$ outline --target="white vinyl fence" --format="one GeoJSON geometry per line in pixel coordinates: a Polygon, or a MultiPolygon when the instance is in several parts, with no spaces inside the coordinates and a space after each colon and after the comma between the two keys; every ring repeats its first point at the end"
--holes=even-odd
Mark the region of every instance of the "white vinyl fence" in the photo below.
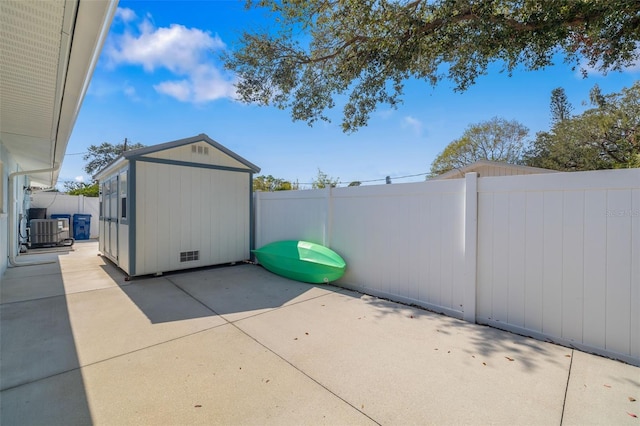
{"type": "Polygon", "coordinates": [[[345,259],[348,271],[336,284],[371,294],[421,306],[456,317],[575,347],[640,365],[640,169],[478,178],[474,172],[461,179],[416,183],[268,193],[255,193],[256,247],[283,239],[307,240],[331,247],[345,259]]]}
{"type": "MultiPolygon", "coordinates": [[[[79,213],[86,214],[91,214],[90,233],[90,238],[98,238],[99,202],[98,197],[86,197],[81,195],[77,196],[63,194],[55,192],[38,192],[31,195],[30,207],[35,208],[47,208],[47,219],[53,214],[69,214],[72,216],[71,223],[73,220],[73,214],[79,213]]],[[[74,225],[70,223],[71,228],[74,225]]]]}

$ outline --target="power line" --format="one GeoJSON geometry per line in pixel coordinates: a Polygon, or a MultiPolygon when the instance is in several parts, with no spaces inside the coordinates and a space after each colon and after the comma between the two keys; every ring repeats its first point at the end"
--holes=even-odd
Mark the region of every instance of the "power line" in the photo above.
{"type": "MultiPolygon", "coordinates": [[[[353,182],[367,183],[378,182],[387,182],[387,177],[383,178],[373,179],[368,180],[364,180],[342,181],[336,182],[336,184],[349,184],[353,182]]],[[[423,173],[401,176],[390,176],[389,178],[392,180],[398,180],[415,177],[424,176],[428,175],[430,172],[423,172],[423,173]]],[[[312,185],[317,182],[295,182],[299,185],[312,185]]],[[[289,181],[292,182],[294,181],[289,181]]]]}
{"type": "MultiPolygon", "coordinates": [[[[396,180],[402,179],[421,176],[424,176],[430,173],[428,172],[424,172],[422,173],[414,174],[410,175],[400,176],[392,177],[394,176],[389,177],[393,180],[394,179],[398,179],[396,180]]],[[[359,181],[359,182],[363,183],[376,182],[381,181],[385,181],[387,180],[386,176],[385,178],[366,180],[359,181]]],[[[347,183],[351,183],[349,182],[338,182],[338,183],[342,184],[347,183]]]]}
{"type": "MultiPolygon", "coordinates": [[[[429,174],[429,172],[419,173],[410,175],[400,176],[388,176],[384,178],[373,179],[365,180],[341,181],[340,181],[335,184],[345,184],[347,185],[353,182],[367,183],[388,181],[386,180],[389,178],[392,180],[398,180],[422,176],[425,176],[429,174]]],[[[80,152],[78,153],[73,153],[65,154],[65,156],[71,156],[87,154],[89,152],[80,152]]],[[[316,182],[295,182],[299,185],[312,185],[316,182]]],[[[74,182],[72,181],[66,181],[69,182],[74,182]]],[[[125,138],[125,143],[127,142],[125,138]]]]}

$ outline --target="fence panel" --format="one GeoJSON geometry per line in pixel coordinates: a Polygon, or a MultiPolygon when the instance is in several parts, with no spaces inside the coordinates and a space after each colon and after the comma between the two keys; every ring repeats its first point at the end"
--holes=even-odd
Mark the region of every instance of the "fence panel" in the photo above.
{"type": "Polygon", "coordinates": [[[640,169],[485,178],[478,180],[478,242],[477,321],[499,327],[618,357],[638,364],[640,348],[638,333],[640,329],[640,275],[638,271],[640,223],[640,169]]]}
{"type": "Polygon", "coordinates": [[[258,248],[271,242],[282,240],[304,240],[320,244],[327,244],[328,204],[329,189],[325,190],[262,192],[255,192],[256,226],[256,235],[255,244],[258,248]]]}
{"type": "Polygon", "coordinates": [[[464,180],[450,180],[398,185],[386,185],[256,194],[256,246],[283,239],[299,239],[322,243],[332,248],[343,256],[348,265],[346,275],[338,282],[342,285],[369,293],[432,308],[458,317],[462,317],[464,289],[464,180]]]}
{"type": "Polygon", "coordinates": [[[283,239],[302,239],[327,245],[342,255],[347,263],[347,272],[337,284],[367,293],[422,306],[457,317],[576,347],[640,364],[640,205],[640,169],[495,177],[456,179],[417,183],[256,194],[256,246],[283,239]]]}

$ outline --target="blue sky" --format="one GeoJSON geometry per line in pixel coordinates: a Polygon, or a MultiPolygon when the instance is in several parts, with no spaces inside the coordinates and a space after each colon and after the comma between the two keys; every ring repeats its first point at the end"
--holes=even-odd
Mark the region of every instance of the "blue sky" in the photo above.
{"type": "Polygon", "coordinates": [[[590,88],[597,83],[604,93],[617,92],[632,85],[640,76],[640,65],[604,76],[592,72],[586,79],[559,60],[555,66],[538,72],[518,71],[510,77],[495,67],[464,93],[453,92],[451,82],[443,81],[435,88],[423,81],[408,81],[402,103],[396,111],[382,105],[372,116],[368,125],[354,134],[343,134],[340,127],[341,107],[330,113],[332,123],[318,123],[311,127],[302,122],[292,122],[288,111],[242,104],[234,100],[233,76],[223,69],[217,55],[226,49],[232,49],[242,30],[270,25],[262,11],[245,11],[242,1],[121,1],[68,145],[59,181],[91,181],[83,170],[84,162],[81,155],[89,145],[105,142],[120,143],[126,138],[132,142],[154,145],[203,133],[262,168],[261,173],[305,184],[313,181],[319,169],[342,182],[367,181],[371,184],[383,184],[386,176],[391,176],[394,183],[422,181],[434,158],[450,142],[460,137],[468,126],[497,116],[521,122],[530,129],[530,139],[538,132],[549,128],[549,102],[552,89],[563,86],[576,114],[584,111],[590,88]]]}

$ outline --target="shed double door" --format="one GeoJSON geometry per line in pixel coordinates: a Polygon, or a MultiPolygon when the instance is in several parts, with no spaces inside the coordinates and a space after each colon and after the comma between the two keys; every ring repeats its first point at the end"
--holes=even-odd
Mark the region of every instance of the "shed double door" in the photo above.
{"type": "Polygon", "coordinates": [[[101,235],[100,236],[103,241],[100,243],[103,253],[117,262],[118,256],[118,175],[114,177],[102,183],[103,202],[102,207],[101,235]]]}

